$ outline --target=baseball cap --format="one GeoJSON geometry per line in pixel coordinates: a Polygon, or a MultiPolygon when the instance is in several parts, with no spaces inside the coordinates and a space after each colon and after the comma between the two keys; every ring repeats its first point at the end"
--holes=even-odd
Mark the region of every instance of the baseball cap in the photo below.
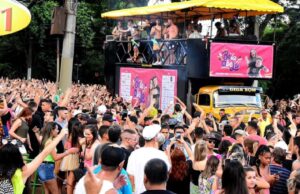
{"type": "Polygon", "coordinates": [[[143,130],[142,135],[145,140],[150,140],[154,138],[160,131],[161,129],[160,125],[153,124],[155,125],[146,126],[143,130]]]}
{"type": "Polygon", "coordinates": [[[105,166],[112,167],[118,167],[121,162],[125,160],[125,153],[123,149],[117,147],[109,146],[108,147],[104,149],[101,155],[101,164],[105,166]]]}
{"type": "Polygon", "coordinates": [[[113,122],[114,121],[112,115],[110,114],[104,114],[102,120],[104,121],[113,122]]]}
{"type": "Polygon", "coordinates": [[[86,121],[90,118],[88,114],[84,113],[80,113],[79,115],[78,113],[78,118],[82,119],[80,120],[85,120],[86,121]]]}
{"type": "Polygon", "coordinates": [[[247,135],[247,133],[243,130],[239,130],[241,129],[237,130],[233,133],[236,135],[248,136],[247,135]]]}
{"type": "Polygon", "coordinates": [[[216,133],[212,133],[214,132],[207,134],[206,137],[207,140],[210,139],[219,141],[221,139],[217,137],[216,133]]]}

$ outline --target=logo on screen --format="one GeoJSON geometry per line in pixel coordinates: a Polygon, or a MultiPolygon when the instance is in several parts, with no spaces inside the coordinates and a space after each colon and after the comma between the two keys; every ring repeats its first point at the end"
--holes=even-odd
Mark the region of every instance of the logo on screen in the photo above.
{"type": "Polygon", "coordinates": [[[228,69],[230,71],[238,71],[240,69],[241,65],[242,57],[234,55],[236,54],[232,52],[227,51],[229,50],[224,50],[218,54],[218,58],[221,62],[221,68],[224,69],[228,69]]]}

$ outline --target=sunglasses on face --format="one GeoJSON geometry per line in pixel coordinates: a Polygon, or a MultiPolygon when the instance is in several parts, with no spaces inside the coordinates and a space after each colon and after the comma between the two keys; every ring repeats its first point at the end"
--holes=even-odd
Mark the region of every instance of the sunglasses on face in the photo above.
{"type": "Polygon", "coordinates": [[[213,140],[208,140],[209,143],[211,143],[215,144],[215,141],[213,140]]]}

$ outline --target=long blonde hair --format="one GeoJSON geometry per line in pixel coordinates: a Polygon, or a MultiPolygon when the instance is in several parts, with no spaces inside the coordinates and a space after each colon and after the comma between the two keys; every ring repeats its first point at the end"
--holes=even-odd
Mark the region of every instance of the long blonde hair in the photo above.
{"type": "Polygon", "coordinates": [[[197,142],[195,146],[194,155],[194,160],[195,162],[200,161],[202,161],[206,159],[208,150],[207,149],[206,142],[203,140],[201,140],[197,142]]]}

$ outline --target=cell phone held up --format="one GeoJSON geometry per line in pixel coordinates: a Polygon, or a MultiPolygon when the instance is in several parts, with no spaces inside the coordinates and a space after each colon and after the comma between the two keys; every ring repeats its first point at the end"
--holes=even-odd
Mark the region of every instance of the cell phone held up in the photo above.
{"type": "Polygon", "coordinates": [[[175,140],[178,141],[180,140],[181,136],[180,132],[179,134],[178,132],[175,136],[175,140]]]}

